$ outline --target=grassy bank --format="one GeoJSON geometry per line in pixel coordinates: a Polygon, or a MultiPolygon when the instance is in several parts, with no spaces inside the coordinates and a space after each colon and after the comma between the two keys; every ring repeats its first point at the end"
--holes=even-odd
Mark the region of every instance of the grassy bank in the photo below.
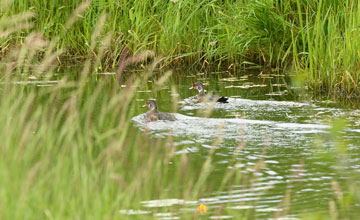
{"type": "Polygon", "coordinates": [[[295,0],[281,1],[264,0],[260,1],[245,0],[239,1],[227,0],[221,1],[193,0],[165,1],[160,0],[144,1],[80,1],[62,1],[50,0],[45,3],[39,0],[30,1],[21,0],[17,1],[6,1],[8,6],[3,6],[3,18],[26,12],[34,13],[31,19],[33,26],[1,39],[0,45],[3,53],[15,43],[23,43],[25,34],[31,30],[42,32],[47,40],[56,38],[56,48],[66,49],[64,55],[73,59],[93,56],[95,52],[90,44],[92,35],[100,21],[103,25],[103,30],[99,34],[98,45],[111,32],[111,46],[105,51],[106,57],[101,61],[111,67],[116,66],[125,48],[134,54],[144,50],[152,50],[156,54],[167,58],[167,63],[178,64],[184,62],[188,64],[230,66],[230,67],[259,65],[265,67],[281,68],[294,71],[304,77],[307,84],[316,91],[325,91],[329,93],[342,92],[346,95],[358,94],[359,74],[359,18],[360,10],[358,1],[295,0]]]}
{"type": "MultiPolygon", "coordinates": [[[[128,49],[134,54],[145,49],[153,51],[157,54],[169,58],[169,62],[177,62],[184,61],[188,63],[200,63],[205,61],[214,64],[223,62],[240,64],[247,60],[258,64],[275,66],[280,65],[280,61],[288,58],[286,52],[291,45],[291,38],[289,21],[286,21],[287,17],[282,17],[278,14],[298,13],[289,8],[279,11],[283,6],[274,4],[270,1],[259,2],[251,1],[210,1],[206,0],[198,1],[163,1],[159,0],[147,1],[86,1],[78,0],[69,2],[52,0],[45,3],[36,0],[31,2],[21,0],[10,3],[4,16],[7,16],[24,12],[31,12],[36,15],[30,20],[35,24],[33,29],[44,33],[46,40],[58,36],[57,47],[67,49],[66,55],[84,57],[89,55],[89,43],[97,23],[103,19],[104,23],[103,35],[113,33],[112,46],[109,50],[109,56],[114,59],[120,56],[124,48],[128,49]],[[69,23],[74,24],[76,19],[76,23],[70,28],[69,23]]],[[[21,42],[21,34],[14,37],[16,41],[21,42]]],[[[8,41],[1,43],[6,48],[8,41]]]]}

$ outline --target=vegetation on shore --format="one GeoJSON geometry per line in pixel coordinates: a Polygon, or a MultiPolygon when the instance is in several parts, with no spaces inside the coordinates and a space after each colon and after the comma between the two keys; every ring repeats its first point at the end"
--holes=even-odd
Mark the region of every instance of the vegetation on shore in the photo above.
{"type": "Polygon", "coordinates": [[[39,0],[28,1],[20,0],[16,1],[3,1],[3,12],[2,19],[26,12],[33,13],[31,21],[34,26],[1,39],[0,44],[3,54],[15,43],[23,43],[27,32],[34,30],[43,33],[46,39],[55,41],[56,48],[65,50],[63,54],[72,59],[93,56],[95,52],[90,44],[92,35],[100,21],[104,26],[96,44],[98,44],[111,34],[111,42],[104,52],[106,57],[101,61],[108,66],[115,67],[124,53],[125,47],[132,55],[145,50],[150,50],[167,59],[167,63],[174,64],[184,62],[188,64],[227,66],[225,67],[254,66],[268,67],[293,71],[302,76],[306,84],[316,91],[343,92],[348,95],[359,95],[359,58],[360,44],[358,40],[360,20],[360,8],[358,1],[296,0],[281,1],[263,0],[259,1],[247,0],[238,1],[232,0],[217,1],[211,0],[194,0],[108,1],[101,0],[93,1],[64,1],[50,0],[45,3],[39,0]]]}

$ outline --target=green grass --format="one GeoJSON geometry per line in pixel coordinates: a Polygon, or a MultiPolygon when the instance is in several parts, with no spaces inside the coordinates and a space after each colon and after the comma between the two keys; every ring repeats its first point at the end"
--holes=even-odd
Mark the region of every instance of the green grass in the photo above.
{"type": "MultiPolygon", "coordinates": [[[[215,172],[212,162],[215,149],[210,150],[203,161],[192,161],[187,154],[176,155],[172,137],[159,139],[149,136],[146,132],[132,126],[130,119],[134,116],[137,103],[133,100],[138,87],[144,87],[159,60],[149,63],[142,74],[124,79],[122,69],[117,69],[117,75],[107,80],[101,79],[96,73],[105,69],[102,61],[109,59],[108,54],[127,47],[140,55],[122,60],[119,64],[125,66],[145,59],[150,52],[139,52],[149,48],[173,57],[187,55],[184,59],[194,60],[205,59],[220,61],[228,59],[251,57],[265,63],[286,63],[293,53],[300,54],[313,46],[310,41],[317,33],[306,27],[310,20],[308,16],[297,17],[297,13],[285,15],[301,20],[305,30],[304,35],[298,34],[297,30],[287,31],[289,24],[281,17],[269,14],[275,13],[269,2],[263,4],[253,2],[252,8],[244,8],[244,2],[225,1],[225,9],[212,1],[181,1],[177,3],[158,1],[134,4],[126,1],[106,3],[94,0],[90,9],[83,8],[84,17],[76,22],[70,13],[79,5],[75,1],[65,7],[57,7],[57,1],[39,2],[13,1],[9,14],[25,10],[35,11],[35,15],[19,15],[17,19],[1,18],[2,48],[7,51],[0,61],[0,138],[2,142],[0,146],[0,219],[133,219],[156,218],[152,216],[125,216],[118,214],[121,209],[143,209],[141,201],[169,198],[175,198],[196,201],[212,192],[225,192],[237,183],[251,188],[252,176],[244,178],[237,169],[230,169],[220,174],[215,172]],[[31,76],[45,81],[54,78],[53,73],[57,63],[57,57],[64,53],[87,57],[78,74],[61,76],[59,82],[50,87],[39,88],[35,86],[15,84],[31,76]],[[41,33],[23,31],[33,24],[37,30],[43,30],[46,40],[41,33]],[[108,12],[106,21],[98,18],[104,11],[108,12]],[[165,27],[167,21],[169,26],[164,33],[155,28],[165,27]],[[231,15],[239,16],[237,22],[232,21],[231,15]],[[307,40],[309,44],[300,44],[301,38],[307,40]],[[270,18],[266,23],[259,15],[270,18]],[[260,49],[253,53],[245,48],[260,49]],[[260,36],[249,39],[251,33],[260,36]],[[283,22],[283,26],[276,26],[276,22],[283,22]],[[270,35],[274,32],[283,38],[270,35]],[[21,42],[10,46],[10,42],[21,42]],[[221,12],[228,9],[230,14],[221,12]],[[242,34],[239,30],[249,30],[242,34]],[[119,81],[127,87],[121,87],[119,81]]],[[[347,211],[352,209],[359,196],[351,193],[333,201],[330,215],[348,216],[347,211]]],[[[252,210],[236,211],[220,209],[208,211],[214,215],[231,214],[240,218],[252,218],[252,210]]],[[[316,56],[312,50],[313,56],[298,56],[296,66],[304,71],[314,65],[316,56]]],[[[199,213],[192,211],[178,214],[186,219],[200,218],[199,213]]],[[[349,192],[357,192],[354,183],[348,183],[349,192]]],[[[295,2],[279,9],[283,11],[296,6],[295,2]]],[[[166,74],[156,82],[165,82],[170,75],[166,74]]],[[[345,143],[339,143],[339,152],[346,148],[345,143]]],[[[169,210],[176,213],[180,210],[180,206],[169,210]]],[[[316,24],[320,27],[323,19],[319,18],[316,24]]],[[[262,160],[253,167],[261,168],[262,160]]],[[[157,212],[170,211],[158,207],[157,212]]],[[[333,138],[340,132],[334,129],[333,138]]],[[[214,145],[220,141],[215,138],[214,145]]],[[[283,201],[285,207],[289,201],[283,201]]],[[[280,215],[287,215],[286,210],[280,215]]]]}
{"type": "MultiPolygon", "coordinates": [[[[321,89],[326,91],[330,94],[341,95],[343,92],[345,96],[358,95],[359,73],[359,63],[358,59],[359,43],[356,39],[359,32],[359,12],[358,2],[348,1],[319,1],[318,3],[312,2],[308,3],[305,7],[299,7],[299,20],[302,20],[300,27],[301,31],[297,38],[294,33],[294,51],[298,52],[294,56],[297,67],[296,69],[305,74],[307,83],[316,91],[321,89]],[[303,47],[299,47],[300,42],[303,47]]],[[[302,4],[298,2],[298,5],[302,4]]]]}
{"type": "MultiPolygon", "coordinates": [[[[204,61],[215,64],[223,62],[241,64],[246,61],[275,66],[281,64],[280,60],[285,60],[288,56],[291,40],[290,32],[292,15],[294,8],[287,6],[275,4],[271,1],[212,1],[204,0],[193,1],[185,0],[176,2],[156,0],[150,1],[84,1],[80,0],[68,2],[61,2],[52,0],[44,4],[40,1],[29,2],[20,0],[12,2],[4,16],[30,11],[37,15],[32,19],[35,25],[34,29],[43,32],[47,39],[51,39],[58,35],[58,48],[66,48],[69,56],[88,56],[91,36],[100,17],[105,14],[104,33],[110,32],[114,34],[109,56],[115,59],[119,56],[124,48],[128,48],[133,54],[146,49],[151,50],[160,55],[165,56],[174,62],[179,60],[192,63],[204,61]],[[69,19],[75,23],[70,29],[68,25],[69,19]],[[83,5],[80,10],[74,11],[79,5],[83,5]]],[[[21,35],[19,35],[17,40],[21,41],[21,35]]]]}
{"type": "MultiPolygon", "coordinates": [[[[358,95],[359,73],[359,43],[357,39],[359,34],[359,6],[358,1],[297,0],[279,1],[263,0],[259,1],[251,0],[234,1],[182,0],[176,2],[159,0],[143,1],[106,1],[102,0],[86,1],[79,0],[71,1],[62,1],[50,0],[45,3],[38,0],[29,1],[20,0],[16,1],[3,1],[2,21],[19,13],[32,12],[33,16],[30,20],[33,27],[29,29],[28,22],[13,22],[19,30],[14,34],[0,38],[1,52],[5,53],[15,44],[25,42],[25,37],[31,30],[43,33],[45,39],[52,41],[57,49],[64,49],[60,60],[64,61],[77,59],[81,60],[92,57],[96,54],[95,45],[99,45],[107,36],[110,41],[101,61],[103,71],[116,67],[125,48],[132,54],[151,49],[157,56],[165,57],[166,64],[194,64],[204,67],[217,65],[220,69],[229,66],[233,68],[255,66],[268,67],[293,71],[305,76],[307,85],[317,92],[347,96],[358,95]],[[101,31],[97,31],[100,21],[101,31]],[[94,32],[98,33],[96,37],[92,36],[94,32]]],[[[3,24],[2,31],[6,30],[3,24]]]]}

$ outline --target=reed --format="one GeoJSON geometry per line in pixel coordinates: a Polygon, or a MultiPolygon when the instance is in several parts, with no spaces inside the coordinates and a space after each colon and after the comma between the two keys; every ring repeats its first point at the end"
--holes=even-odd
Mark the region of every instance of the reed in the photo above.
{"type": "MultiPolygon", "coordinates": [[[[355,40],[358,32],[359,22],[359,11],[358,2],[348,1],[320,1],[318,2],[309,2],[306,6],[299,9],[299,17],[302,17],[303,25],[300,27],[302,31],[302,49],[298,48],[299,57],[296,63],[299,70],[305,72],[307,77],[306,82],[315,90],[324,90],[330,94],[339,95],[342,93],[346,96],[358,95],[359,71],[359,64],[357,52],[359,48],[359,42],[355,40]]],[[[296,38],[296,42],[301,41],[296,38]]]]}
{"type": "MultiPolygon", "coordinates": [[[[21,0],[17,1],[3,1],[3,19],[24,12],[31,12],[33,29],[44,34],[45,39],[52,39],[57,48],[67,49],[59,58],[84,59],[94,55],[90,43],[98,21],[103,16],[103,32],[99,34],[101,40],[107,32],[113,34],[108,50],[104,51],[105,56],[102,61],[105,69],[114,68],[126,50],[133,54],[146,50],[151,50],[165,58],[168,64],[189,63],[203,66],[216,65],[220,68],[225,65],[235,68],[239,66],[268,67],[287,70],[289,67],[299,74],[305,74],[307,84],[316,91],[326,91],[330,94],[358,95],[359,68],[358,59],[359,44],[357,40],[359,23],[359,5],[357,1],[316,1],[312,0],[302,1],[297,0],[281,1],[254,1],[250,0],[236,1],[212,1],[202,0],[163,1],[159,0],[145,1],[85,1],[79,0],[68,2],[50,0],[45,4],[38,0],[30,1],[21,0]]],[[[15,43],[23,43],[28,28],[26,23],[21,25],[15,35],[9,35],[6,31],[0,43],[3,54],[15,43]]]]}
{"type": "MultiPolygon", "coordinates": [[[[31,3],[21,0],[12,2],[4,16],[29,11],[37,15],[34,18],[35,30],[42,31],[48,40],[58,35],[58,48],[67,48],[67,56],[88,56],[89,43],[97,21],[104,13],[108,14],[104,27],[104,31],[114,33],[110,56],[113,60],[117,60],[125,48],[129,49],[133,54],[146,49],[152,50],[157,54],[167,57],[169,62],[183,61],[192,63],[203,62],[215,64],[223,62],[240,64],[246,61],[257,63],[276,64],[278,59],[284,59],[284,54],[290,44],[291,39],[288,21],[276,12],[276,8],[268,1],[261,2],[245,1],[191,1],[187,0],[179,1],[162,1],[158,0],[148,1],[86,1],[78,0],[70,2],[62,2],[51,0],[46,4],[36,0],[31,3]],[[81,10],[73,11],[80,5],[81,10]],[[68,21],[70,17],[71,29],[68,21]]],[[[16,37],[21,41],[21,34],[16,37]]]]}

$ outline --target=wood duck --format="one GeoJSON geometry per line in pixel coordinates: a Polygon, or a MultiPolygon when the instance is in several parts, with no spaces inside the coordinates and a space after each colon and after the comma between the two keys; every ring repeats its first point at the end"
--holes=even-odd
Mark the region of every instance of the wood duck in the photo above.
{"type": "Polygon", "coordinates": [[[212,101],[214,101],[222,103],[228,103],[228,98],[224,97],[225,96],[210,95],[206,95],[203,86],[204,85],[200,82],[196,82],[194,83],[193,83],[192,87],[188,88],[191,90],[193,89],[197,89],[199,93],[198,93],[194,99],[195,102],[212,101]]]}
{"type": "Polygon", "coordinates": [[[150,110],[146,112],[145,117],[145,122],[155,121],[160,120],[168,120],[172,121],[176,120],[175,116],[172,114],[163,112],[159,112],[157,108],[157,105],[155,100],[149,100],[145,102],[145,104],[141,107],[148,107],[150,110]]]}

